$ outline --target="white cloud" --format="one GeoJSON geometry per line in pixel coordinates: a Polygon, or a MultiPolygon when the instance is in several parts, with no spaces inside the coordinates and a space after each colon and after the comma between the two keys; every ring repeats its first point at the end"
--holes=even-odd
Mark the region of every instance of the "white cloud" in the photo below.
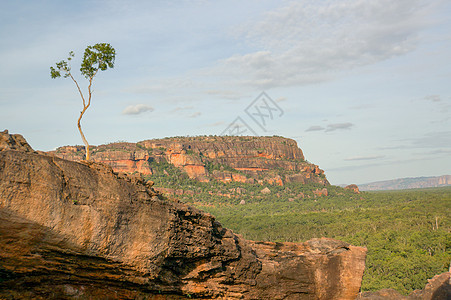
{"type": "Polygon", "coordinates": [[[145,112],[151,112],[155,109],[152,106],[144,104],[137,104],[135,105],[131,105],[126,107],[122,112],[122,114],[127,115],[136,115],[141,114],[145,112]]]}
{"type": "Polygon", "coordinates": [[[339,123],[331,124],[327,125],[327,129],[324,131],[328,132],[332,131],[345,129],[349,129],[354,126],[354,124],[347,122],[345,123],[339,123]]]}
{"type": "Polygon", "coordinates": [[[348,161],[355,161],[368,160],[372,160],[379,159],[385,157],[384,155],[374,155],[372,156],[358,156],[346,158],[343,160],[348,161]]]}
{"type": "Polygon", "coordinates": [[[317,131],[322,131],[329,132],[337,130],[350,129],[355,125],[349,122],[344,122],[346,123],[340,123],[328,124],[326,128],[317,125],[311,126],[306,130],[306,132],[317,131]]]}
{"type": "Polygon", "coordinates": [[[324,127],[320,126],[311,126],[305,131],[309,132],[307,131],[321,131],[325,129],[324,127]]]}
{"type": "Polygon", "coordinates": [[[246,24],[237,29],[237,35],[244,37],[258,50],[247,54],[238,54],[224,60],[219,68],[221,72],[228,72],[236,77],[238,82],[260,88],[306,84],[327,80],[336,76],[335,72],[370,64],[408,53],[416,48],[419,32],[431,25],[430,12],[438,6],[422,0],[375,0],[371,1],[355,0],[343,1],[298,1],[290,3],[284,7],[266,14],[262,20],[253,24],[246,24]]]}

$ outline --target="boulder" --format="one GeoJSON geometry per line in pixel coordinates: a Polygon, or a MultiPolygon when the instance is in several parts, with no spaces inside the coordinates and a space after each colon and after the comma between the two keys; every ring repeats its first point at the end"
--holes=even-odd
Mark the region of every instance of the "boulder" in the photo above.
{"type": "Polygon", "coordinates": [[[384,289],[379,291],[371,292],[366,292],[360,293],[357,299],[360,300],[415,300],[419,299],[424,300],[447,300],[451,299],[451,285],[450,272],[446,272],[435,276],[431,279],[429,279],[424,289],[420,290],[416,290],[409,294],[410,295],[405,296],[393,289],[384,289]]]}
{"type": "Polygon", "coordinates": [[[344,189],[353,191],[355,193],[359,194],[360,192],[358,186],[355,184],[349,184],[351,185],[347,185],[344,189]]]}
{"type": "Polygon", "coordinates": [[[262,194],[270,194],[271,192],[271,190],[267,187],[266,187],[260,191],[262,194]]]}

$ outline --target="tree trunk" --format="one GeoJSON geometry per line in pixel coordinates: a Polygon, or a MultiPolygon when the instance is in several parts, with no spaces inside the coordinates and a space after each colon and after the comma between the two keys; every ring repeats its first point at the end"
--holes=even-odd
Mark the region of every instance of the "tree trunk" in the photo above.
{"type": "Polygon", "coordinates": [[[81,128],[81,126],[80,122],[83,115],[86,110],[87,107],[85,107],[81,113],[77,123],[80,134],[85,145],[86,155],[86,156],[85,160],[89,161],[90,159],[90,149],[89,144],[85,137],[81,128]]]}

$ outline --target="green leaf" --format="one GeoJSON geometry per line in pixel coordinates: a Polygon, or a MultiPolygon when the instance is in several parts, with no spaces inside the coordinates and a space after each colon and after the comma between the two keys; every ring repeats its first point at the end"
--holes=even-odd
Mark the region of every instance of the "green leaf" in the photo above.
{"type": "Polygon", "coordinates": [[[110,44],[106,43],[99,43],[92,46],[88,46],[85,50],[80,70],[82,74],[87,78],[92,78],[99,70],[104,71],[108,69],[114,67],[115,55],[115,50],[110,44]]]}
{"type": "Polygon", "coordinates": [[[59,71],[52,67],[50,67],[50,71],[51,69],[50,74],[52,79],[54,79],[60,77],[61,77],[61,75],[59,71]]]}

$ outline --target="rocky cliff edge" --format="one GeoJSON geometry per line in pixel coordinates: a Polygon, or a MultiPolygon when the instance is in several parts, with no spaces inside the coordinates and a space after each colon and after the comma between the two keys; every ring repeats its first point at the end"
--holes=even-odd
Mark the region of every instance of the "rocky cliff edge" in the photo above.
{"type": "Polygon", "coordinates": [[[325,238],[312,240],[298,244],[247,241],[220,225],[213,216],[176,201],[165,200],[139,177],[114,172],[111,167],[97,163],[67,161],[53,156],[39,154],[33,151],[20,135],[9,135],[6,131],[0,134],[0,298],[69,299],[73,298],[114,299],[177,299],[181,298],[252,299],[354,299],[358,294],[364,267],[366,249],[352,246],[346,243],[325,238]]]}

